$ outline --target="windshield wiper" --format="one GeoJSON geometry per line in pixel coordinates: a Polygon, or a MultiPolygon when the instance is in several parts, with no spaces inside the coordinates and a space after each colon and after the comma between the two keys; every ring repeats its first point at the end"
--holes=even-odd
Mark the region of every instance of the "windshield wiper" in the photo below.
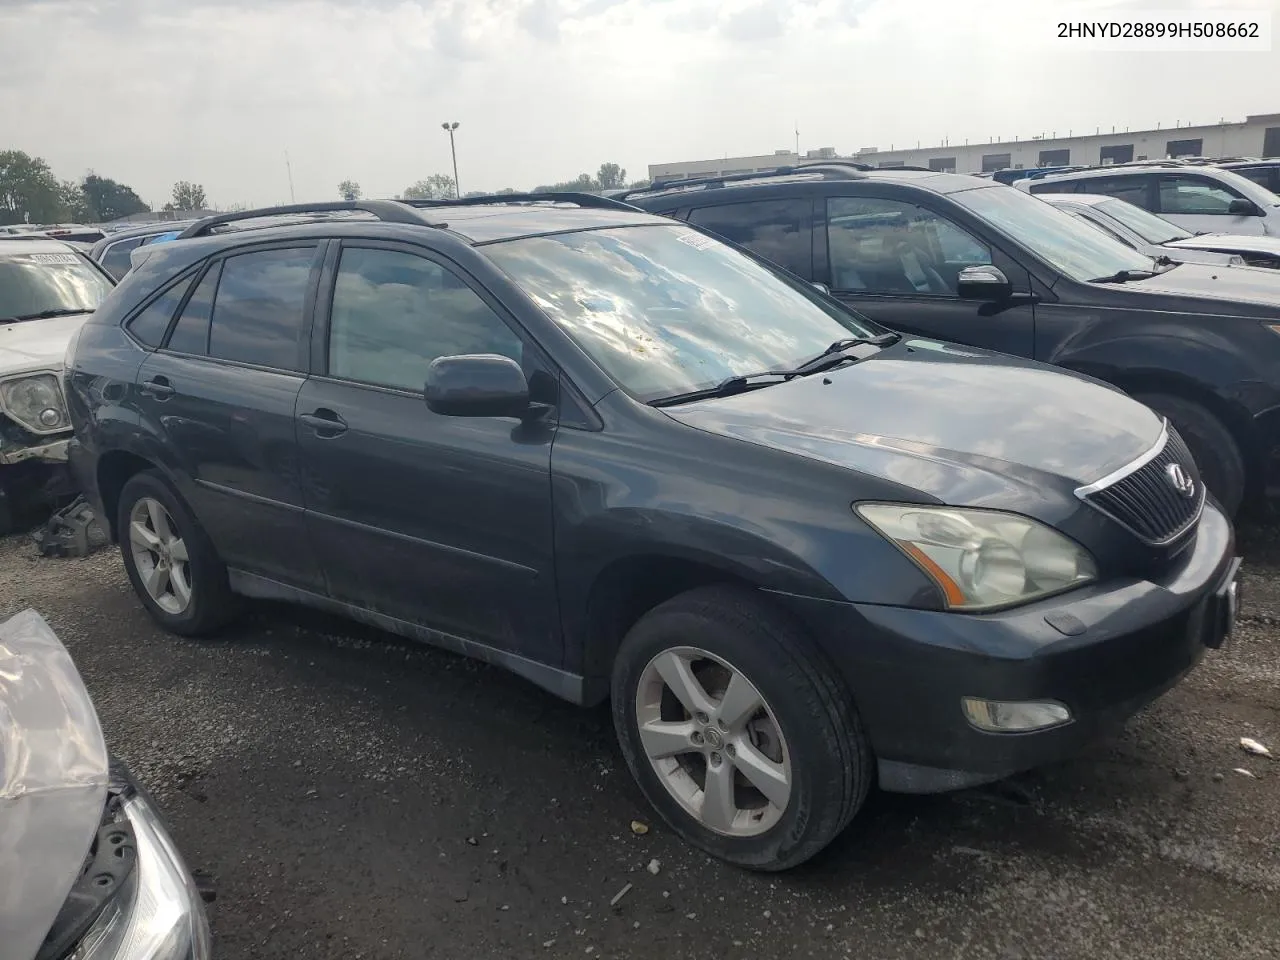
{"type": "Polygon", "coordinates": [[[793,368],[768,370],[728,377],[711,387],[673,395],[650,401],[651,406],[660,407],[737,394],[748,390],[771,385],[829,369],[850,359],[844,352],[854,346],[868,345],[883,347],[891,345],[901,339],[901,335],[894,333],[886,333],[877,336],[845,338],[834,342],[815,357],[793,368]]]}
{"type": "Polygon", "coordinates": [[[0,319],[0,323],[17,322],[65,316],[71,316],[91,312],[91,310],[79,309],[52,309],[48,310],[6,318],[0,319]]]}
{"type": "Polygon", "coordinates": [[[1133,281],[1148,279],[1156,275],[1155,271],[1145,270],[1120,270],[1115,274],[1105,277],[1095,278],[1088,282],[1099,283],[1123,283],[1133,281]]]}

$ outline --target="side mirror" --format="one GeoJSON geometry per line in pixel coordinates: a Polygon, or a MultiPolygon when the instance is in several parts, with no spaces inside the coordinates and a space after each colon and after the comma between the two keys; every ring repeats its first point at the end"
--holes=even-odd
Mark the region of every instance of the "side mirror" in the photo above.
{"type": "Polygon", "coordinates": [[[1012,285],[1004,273],[996,267],[988,265],[978,265],[963,268],[958,274],[957,283],[958,296],[963,299],[994,301],[1002,300],[1011,296],[1013,292],[1012,285]]]}
{"type": "Polygon", "coordinates": [[[825,295],[829,296],[831,292],[829,286],[824,283],[818,282],[813,282],[812,286],[825,295]]]}
{"type": "Polygon", "coordinates": [[[1264,214],[1254,202],[1246,198],[1237,198],[1230,201],[1227,212],[1231,215],[1246,216],[1259,216],[1264,214]]]}
{"type": "Polygon", "coordinates": [[[424,398],[429,409],[440,415],[459,417],[506,417],[523,418],[530,410],[529,386],[522,368],[508,357],[489,354],[441,356],[430,363],[424,387],[424,398]]]}

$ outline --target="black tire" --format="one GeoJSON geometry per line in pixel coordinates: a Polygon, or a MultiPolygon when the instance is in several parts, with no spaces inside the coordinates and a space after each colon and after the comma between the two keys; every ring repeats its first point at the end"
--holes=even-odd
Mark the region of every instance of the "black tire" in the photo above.
{"type": "Polygon", "coordinates": [[[166,630],[184,636],[200,636],[212,634],[232,620],[240,612],[241,604],[229,588],[226,568],[213,545],[185,502],[162,474],[153,469],[133,475],[125,484],[120,495],[117,512],[117,527],[124,566],[135,591],[153,619],[166,630]],[[130,519],[134,505],[145,497],[159,502],[171,517],[187,549],[187,567],[191,590],[191,599],[185,610],[177,614],[164,610],[150,595],[144,585],[131,548],[130,519]]]}
{"type": "Polygon", "coordinates": [[[1215,415],[1196,402],[1166,394],[1139,394],[1135,398],[1169,420],[1188,446],[1205,483],[1229,516],[1235,517],[1243,502],[1247,483],[1244,459],[1231,433],[1215,415]]]}
{"type": "Polygon", "coordinates": [[[845,683],[797,623],[751,591],[726,585],[695,589],[657,606],[638,621],[623,640],[613,670],[611,709],[623,754],[642,792],[666,822],[684,839],[717,858],[754,870],[775,871],[792,868],[820,852],[847,826],[864,801],[874,778],[872,754],[845,683]],[[672,796],[642,748],[636,713],[636,697],[646,666],[663,651],[690,645],[722,658],[754,685],[765,699],[787,743],[791,764],[791,795],[778,821],[765,832],[749,837],[730,837],[705,827],[672,796]]]}

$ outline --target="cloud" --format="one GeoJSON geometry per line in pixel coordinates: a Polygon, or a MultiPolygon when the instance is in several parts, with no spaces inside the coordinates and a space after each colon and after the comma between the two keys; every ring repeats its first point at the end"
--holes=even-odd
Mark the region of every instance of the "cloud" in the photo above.
{"type": "Polygon", "coordinates": [[[787,3],[783,0],[761,0],[753,5],[730,15],[723,22],[722,30],[725,36],[735,40],[750,42],[772,39],[782,35],[785,28],[787,3]]]}

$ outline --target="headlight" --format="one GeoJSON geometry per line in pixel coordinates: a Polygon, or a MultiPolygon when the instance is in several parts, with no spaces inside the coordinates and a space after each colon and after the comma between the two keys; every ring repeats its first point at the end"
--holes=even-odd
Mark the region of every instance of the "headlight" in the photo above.
{"type": "Polygon", "coordinates": [[[151,808],[141,796],[135,795],[125,802],[123,810],[133,829],[138,860],[129,880],[130,885],[90,928],[71,957],[75,960],[207,960],[210,955],[210,937],[202,902],[186,868],[162,825],[151,808]]]}
{"type": "Polygon", "coordinates": [[[854,506],[858,514],[911,558],[941,590],[948,608],[975,611],[1025,602],[1090,582],[1097,577],[1097,567],[1089,552],[1058,532],[1029,518],[997,511],[904,504],[863,504],[854,506]]]}
{"type": "Polygon", "coordinates": [[[32,376],[11,380],[0,384],[0,407],[22,426],[37,433],[46,433],[66,428],[70,422],[56,375],[48,374],[38,374],[32,376]]]}

